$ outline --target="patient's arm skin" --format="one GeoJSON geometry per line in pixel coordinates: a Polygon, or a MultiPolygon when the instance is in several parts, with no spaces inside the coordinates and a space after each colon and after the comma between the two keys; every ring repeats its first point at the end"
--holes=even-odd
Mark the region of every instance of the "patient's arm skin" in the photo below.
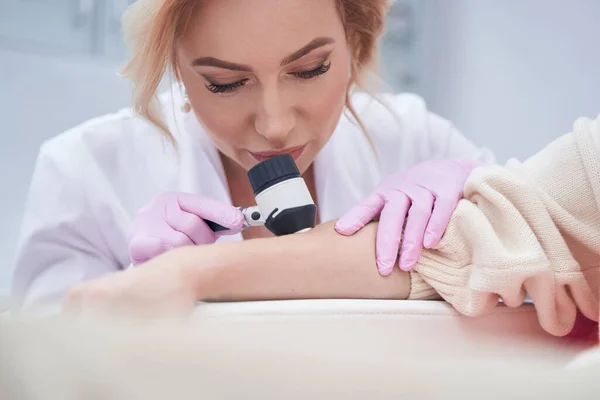
{"type": "Polygon", "coordinates": [[[309,232],[275,238],[255,239],[241,242],[217,244],[203,249],[189,247],[185,259],[191,263],[190,271],[198,291],[197,298],[202,300],[219,301],[326,298],[407,299],[410,287],[410,276],[396,268],[390,276],[384,278],[377,272],[374,246],[377,224],[372,223],[354,236],[346,237],[335,233],[333,221],[318,226],[309,232]],[[207,252],[211,254],[209,265],[202,265],[207,252]]]}
{"type": "Polygon", "coordinates": [[[280,237],[256,239],[239,242],[177,248],[161,255],[138,267],[115,273],[74,287],[67,295],[64,302],[65,311],[77,314],[90,312],[144,316],[175,316],[186,315],[193,310],[197,301],[232,301],[249,300],[338,298],[359,299],[407,299],[410,288],[410,275],[397,268],[386,278],[377,272],[374,246],[377,224],[372,222],[355,235],[348,237],[336,233],[333,221],[321,225],[308,232],[280,237]]]}

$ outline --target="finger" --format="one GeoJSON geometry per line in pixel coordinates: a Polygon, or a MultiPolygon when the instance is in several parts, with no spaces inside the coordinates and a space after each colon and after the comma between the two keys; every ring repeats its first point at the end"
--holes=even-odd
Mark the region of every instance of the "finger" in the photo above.
{"type": "Polygon", "coordinates": [[[382,210],[377,231],[376,242],[376,257],[378,270],[381,275],[387,276],[392,272],[398,256],[398,252],[402,236],[402,231],[407,212],[410,205],[410,200],[403,192],[393,192],[388,196],[388,200],[382,210]]]}
{"type": "Polygon", "coordinates": [[[169,204],[167,207],[165,218],[166,223],[174,230],[183,233],[191,240],[193,244],[199,245],[202,244],[213,243],[215,239],[214,233],[203,219],[194,214],[181,210],[177,204],[169,204]]]}
{"type": "Polygon", "coordinates": [[[77,285],[66,293],[61,303],[61,314],[65,316],[70,317],[76,318],[81,314],[82,302],[82,292],[77,285]]]}
{"type": "Polygon", "coordinates": [[[241,211],[237,208],[224,202],[201,196],[183,193],[178,195],[178,203],[181,210],[194,214],[203,219],[211,221],[230,229],[239,230],[243,229],[244,217],[241,211]]]}
{"type": "Polygon", "coordinates": [[[423,243],[426,248],[432,248],[438,244],[442,237],[448,225],[452,215],[457,206],[459,199],[439,197],[435,199],[435,200],[432,214],[426,229],[423,243]]]}
{"type": "Polygon", "coordinates": [[[63,315],[74,318],[85,318],[90,316],[94,312],[98,312],[103,304],[103,292],[99,290],[94,284],[88,282],[76,286],[69,291],[63,300],[61,310],[63,315]]]}
{"type": "Polygon", "coordinates": [[[241,228],[233,228],[225,230],[223,230],[215,232],[214,233],[215,240],[222,236],[226,236],[233,235],[240,233],[243,229],[243,227],[241,228]]]}
{"type": "Polygon", "coordinates": [[[143,236],[137,236],[131,239],[129,248],[130,260],[133,265],[137,265],[147,261],[157,256],[166,250],[163,242],[158,238],[143,236]]]}
{"type": "Polygon", "coordinates": [[[165,222],[171,229],[166,231],[164,234],[166,242],[175,247],[194,244],[203,244],[214,243],[215,239],[214,234],[203,219],[194,214],[181,210],[179,202],[170,202],[166,204],[165,213],[165,222]]]}
{"type": "Polygon", "coordinates": [[[377,193],[372,193],[364,199],[360,203],[345,214],[335,223],[335,230],[339,233],[345,235],[352,235],[362,228],[378,215],[379,215],[384,206],[385,202],[384,198],[377,193]]]}
{"type": "Polygon", "coordinates": [[[180,247],[194,245],[193,241],[185,234],[181,232],[173,230],[167,233],[164,240],[165,244],[164,245],[165,251],[180,247]]]}
{"type": "Polygon", "coordinates": [[[406,225],[403,236],[400,254],[400,269],[404,271],[409,271],[415,265],[419,258],[421,253],[426,228],[431,216],[434,199],[433,195],[425,190],[417,192],[412,198],[412,203],[408,213],[406,225]]]}

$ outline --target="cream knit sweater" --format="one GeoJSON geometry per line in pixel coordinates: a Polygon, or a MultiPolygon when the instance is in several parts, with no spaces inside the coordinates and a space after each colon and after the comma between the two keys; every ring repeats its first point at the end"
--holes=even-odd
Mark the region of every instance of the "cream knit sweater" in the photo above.
{"type": "Polygon", "coordinates": [[[516,307],[523,303],[527,293],[534,302],[541,325],[547,332],[559,336],[565,335],[572,329],[578,308],[588,318],[598,321],[599,314],[598,294],[600,279],[600,114],[595,121],[583,117],[576,121],[572,132],[559,138],[538,153],[522,163],[512,160],[504,166],[481,167],[474,170],[465,185],[464,198],[460,202],[440,243],[434,250],[425,250],[411,275],[411,299],[443,298],[464,315],[475,316],[490,312],[501,298],[507,306],[516,307]]]}

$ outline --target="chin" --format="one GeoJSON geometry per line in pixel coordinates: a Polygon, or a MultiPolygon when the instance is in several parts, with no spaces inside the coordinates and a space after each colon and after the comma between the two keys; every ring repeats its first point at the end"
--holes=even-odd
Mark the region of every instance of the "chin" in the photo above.
{"type": "Polygon", "coordinates": [[[308,169],[311,166],[313,159],[308,157],[305,157],[305,155],[302,155],[297,161],[296,159],[296,164],[301,174],[304,174],[308,169]]]}
{"type": "Polygon", "coordinates": [[[316,157],[317,153],[309,152],[308,152],[304,154],[298,159],[296,163],[299,170],[301,174],[304,174],[312,165],[316,157]]]}

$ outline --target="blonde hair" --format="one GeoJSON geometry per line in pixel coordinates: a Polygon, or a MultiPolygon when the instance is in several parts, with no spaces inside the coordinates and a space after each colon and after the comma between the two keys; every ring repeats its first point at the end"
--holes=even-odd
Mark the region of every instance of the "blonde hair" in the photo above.
{"type": "MultiPolygon", "coordinates": [[[[202,2],[199,0],[139,0],[127,9],[123,17],[124,38],[132,53],[131,57],[121,74],[132,80],[134,110],[161,130],[171,142],[175,141],[173,136],[164,120],[158,103],[157,90],[165,74],[169,73],[179,79],[176,63],[176,41],[184,34],[194,10],[202,2]]],[[[373,147],[373,144],[364,125],[350,101],[351,92],[355,87],[364,88],[364,80],[368,72],[375,70],[378,60],[377,41],[383,31],[385,15],[389,6],[389,0],[336,0],[336,5],[344,26],[350,54],[350,78],[346,96],[346,107],[373,147]]]]}

